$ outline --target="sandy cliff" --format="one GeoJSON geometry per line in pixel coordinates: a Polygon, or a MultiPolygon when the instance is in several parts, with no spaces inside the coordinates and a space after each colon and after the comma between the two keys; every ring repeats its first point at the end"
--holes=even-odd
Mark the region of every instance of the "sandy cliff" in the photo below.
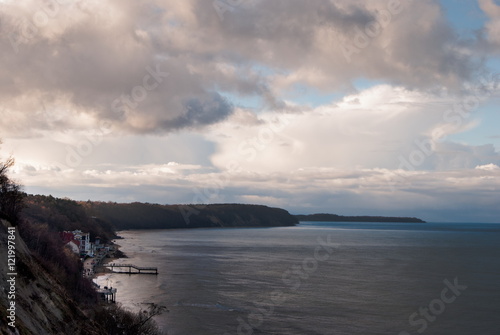
{"type": "Polygon", "coordinates": [[[15,237],[15,241],[16,276],[9,275],[8,260],[8,234],[10,224],[2,220],[0,226],[0,303],[4,308],[0,308],[0,330],[1,334],[97,334],[102,334],[96,326],[88,320],[84,313],[70,298],[63,288],[53,276],[45,271],[31,254],[24,242],[16,232],[15,237]],[[15,328],[8,325],[13,320],[7,317],[12,313],[8,309],[9,307],[12,312],[11,301],[15,301],[15,328]],[[12,289],[13,277],[15,278],[15,294],[12,289]],[[10,299],[13,293],[16,299],[10,299]]]}

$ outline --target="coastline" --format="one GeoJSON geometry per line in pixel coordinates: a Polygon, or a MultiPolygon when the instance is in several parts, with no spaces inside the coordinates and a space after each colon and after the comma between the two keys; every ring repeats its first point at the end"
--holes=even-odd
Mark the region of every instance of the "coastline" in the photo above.
{"type": "Polygon", "coordinates": [[[115,242],[116,239],[108,243],[110,250],[105,257],[99,259],[97,257],[85,259],[84,264],[84,275],[88,273],[88,277],[95,283],[94,279],[96,279],[99,277],[111,272],[106,271],[106,268],[99,265],[106,264],[122,258],[128,258],[128,256],[120,250],[121,246],[115,242]],[[98,259],[96,262],[96,258],[98,259]]]}

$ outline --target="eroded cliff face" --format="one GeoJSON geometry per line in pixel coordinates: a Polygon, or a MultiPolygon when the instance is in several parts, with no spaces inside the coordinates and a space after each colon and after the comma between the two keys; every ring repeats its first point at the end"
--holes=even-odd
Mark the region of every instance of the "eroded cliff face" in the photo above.
{"type": "Polygon", "coordinates": [[[0,311],[0,330],[1,334],[80,334],[103,334],[99,327],[87,318],[84,313],[69,296],[64,289],[51,274],[47,273],[37,262],[19,235],[16,228],[12,228],[8,222],[2,220],[0,226],[0,303],[2,307],[0,311]],[[11,250],[10,255],[12,260],[12,250],[15,250],[15,275],[8,275],[12,272],[8,265],[13,265],[9,258],[9,245],[11,250]],[[15,309],[15,320],[12,316],[13,305],[15,309]]]}

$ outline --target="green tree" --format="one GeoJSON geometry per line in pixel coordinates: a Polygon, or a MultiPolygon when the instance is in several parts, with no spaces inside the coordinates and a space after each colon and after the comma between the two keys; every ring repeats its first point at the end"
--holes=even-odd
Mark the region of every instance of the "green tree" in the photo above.
{"type": "Polygon", "coordinates": [[[10,179],[8,175],[8,171],[14,164],[14,159],[10,157],[5,161],[0,161],[0,219],[5,219],[9,221],[14,225],[17,225],[19,218],[19,214],[23,207],[23,202],[24,194],[21,189],[21,186],[10,179]]]}

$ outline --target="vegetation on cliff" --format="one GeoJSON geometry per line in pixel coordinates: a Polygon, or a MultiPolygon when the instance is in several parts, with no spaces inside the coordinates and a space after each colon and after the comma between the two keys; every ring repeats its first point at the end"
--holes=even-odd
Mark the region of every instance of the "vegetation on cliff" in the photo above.
{"type": "Polygon", "coordinates": [[[128,204],[107,202],[89,202],[82,203],[88,214],[97,217],[111,224],[118,230],[135,229],[161,229],[184,228],[219,227],[261,227],[284,226],[292,226],[298,223],[297,219],[290,214],[286,210],[259,205],[233,204],[187,205],[165,205],[142,203],[137,202],[128,204]]]}
{"type": "Polygon", "coordinates": [[[4,161],[0,161],[0,219],[8,220],[14,225],[18,224],[19,214],[23,207],[23,203],[24,193],[21,192],[21,186],[9,178],[8,171],[14,164],[14,159],[11,157],[4,161]]]}
{"type": "Polygon", "coordinates": [[[141,229],[161,229],[215,227],[257,227],[292,226],[298,223],[297,219],[285,210],[261,205],[231,204],[187,205],[163,205],[137,202],[131,203],[100,202],[94,201],[77,201],[42,195],[27,195],[25,201],[25,207],[21,214],[24,221],[46,224],[54,231],[73,230],[78,229],[90,233],[92,237],[99,236],[105,242],[115,237],[114,230],[141,229]]]}
{"type": "Polygon", "coordinates": [[[108,242],[115,237],[114,229],[110,223],[90,215],[82,203],[69,199],[56,198],[52,196],[38,195],[27,195],[24,201],[25,207],[21,213],[21,217],[23,221],[40,225],[47,225],[50,230],[55,232],[64,231],[72,231],[77,229],[90,233],[92,242],[98,235],[104,243],[108,242]]]}

